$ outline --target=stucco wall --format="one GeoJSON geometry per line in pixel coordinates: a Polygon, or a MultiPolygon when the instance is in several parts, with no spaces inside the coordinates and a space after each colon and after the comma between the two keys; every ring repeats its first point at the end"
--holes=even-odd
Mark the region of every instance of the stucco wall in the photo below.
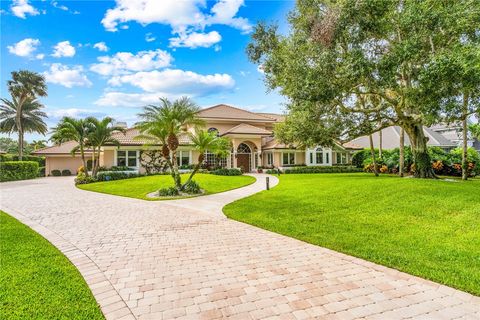
{"type": "Polygon", "coordinates": [[[46,156],[46,160],[45,169],[46,176],[51,175],[51,170],[59,170],[61,171],[67,169],[71,171],[72,175],[76,174],[79,167],[83,165],[81,158],[78,156],[74,157],[70,156],[46,156]]]}
{"type": "Polygon", "coordinates": [[[114,156],[115,150],[104,150],[100,159],[100,165],[108,168],[114,166],[114,156]]]}

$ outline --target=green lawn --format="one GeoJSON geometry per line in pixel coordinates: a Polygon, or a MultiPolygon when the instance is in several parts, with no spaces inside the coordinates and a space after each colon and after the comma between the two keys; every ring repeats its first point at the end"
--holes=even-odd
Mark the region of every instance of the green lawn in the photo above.
{"type": "MultiPolygon", "coordinates": [[[[142,199],[147,200],[163,200],[158,198],[148,198],[147,194],[151,193],[161,188],[173,186],[173,178],[169,175],[154,175],[144,177],[104,182],[100,182],[82,185],[78,185],[79,188],[86,190],[122,196],[142,199]]],[[[222,192],[248,185],[254,182],[255,178],[248,176],[223,176],[208,174],[196,174],[193,179],[204,189],[206,194],[210,194],[222,192]]],[[[186,175],[182,175],[182,182],[189,177],[186,175]]]]}
{"type": "Polygon", "coordinates": [[[93,296],[79,272],[62,253],[41,236],[0,210],[0,319],[104,319],[102,314],[93,296]]]}
{"type": "Polygon", "coordinates": [[[280,184],[274,188],[235,202],[226,206],[224,211],[228,217],[279,233],[391,267],[466,291],[480,296],[480,180],[450,182],[439,180],[422,180],[389,176],[375,177],[369,174],[318,174],[284,175],[280,177],[280,184]]]}

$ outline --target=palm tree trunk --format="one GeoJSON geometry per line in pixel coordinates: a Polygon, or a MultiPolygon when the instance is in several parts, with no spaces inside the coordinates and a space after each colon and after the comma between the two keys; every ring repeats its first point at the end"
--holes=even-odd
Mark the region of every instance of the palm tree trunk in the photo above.
{"type": "Polygon", "coordinates": [[[198,162],[194,169],[191,173],[189,177],[185,183],[184,185],[183,183],[182,189],[192,180],[193,176],[197,173],[200,168],[202,163],[203,163],[204,157],[204,153],[201,152],[198,158],[198,162]]]}
{"type": "Polygon", "coordinates": [[[22,125],[21,121],[23,110],[23,105],[26,101],[26,97],[22,96],[19,98],[19,102],[18,109],[16,115],[16,122],[18,133],[18,160],[21,161],[23,160],[24,137],[24,134],[22,125]]]}
{"type": "Polygon", "coordinates": [[[18,160],[21,161],[23,160],[24,138],[23,127],[22,129],[21,125],[17,125],[18,129],[18,160]]]}
{"type": "Polygon", "coordinates": [[[403,128],[401,128],[400,135],[399,157],[399,173],[400,177],[403,177],[404,175],[405,154],[405,147],[404,142],[405,132],[403,128]]]}
{"type": "Polygon", "coordinates": [[[468,139],[467,118],[468,98],[469,98],[467,93],[464,93],[463,98],[463,105],[462,126],[463,135],[462,148],[462,180],[468,180],[468,158],[467,160],[468,154],[468,139]]]}
{"type": "Polygon", "coordinates": [[[176,153],[176,149],[171,151],[172,153],[171,157],[172,161],[173,176],[174,180],[175,186],[180,192],[182,188],[181,179],[181,178],[178,167],[176,153]]]}
{"type": "Polygon", "coordinates": [[[375,176],[379,176],[378,170],[376,162],[374,146],[373,141],[373,136],[371,133],[369,136],[370,147],[371,155],[372,159],[373,169],[375,176]]]}
{"type": "Polygon", "coordinates": [[[81,157],[84,169],[85,176],[87,177],[89,176],[87,163],[85,158],[84,147],[82,143],[80,146],[80,149],[81,157]]]}

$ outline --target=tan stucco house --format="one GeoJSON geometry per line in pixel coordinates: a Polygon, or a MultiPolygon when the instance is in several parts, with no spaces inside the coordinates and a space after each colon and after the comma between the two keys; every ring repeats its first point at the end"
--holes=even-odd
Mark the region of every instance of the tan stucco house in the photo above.
{"type": "MultiPolygon", "coordinates": [[[[231,142],[232,147],[230,155],[220,161],[221,166],[229,168],[241,168],[246,172],[255,171],[259,166],[266,167],[285,167],[297,165],[316,166],[328,166],[346,164],[350,163],[351,154],[357,147],[353,145],[337,145],[333,148],[325,148],[320,146],[309,149],[302,149],[295,146],[282,144],[273,137],[273,128],[275,123],[283,121],[284,117],[278,114],[264,113],[256,113],[227,105],[222,104],[203,109],[198,112],[198,116],[205,121],[206,129],[217,132],[220,136],[227,137],[231,142]]],[[[115,138],[120,141],[121,146],[104,146],[99,160],[101,166],[109,167],[114,166],[129,166],[141,172],[146,171],[140,164],[141,151],[159,149],[159,146],[146,146],[144,141],[134,139],[139,133],[137,129],[131,128],[124,133],[115,134],[115,138]]],[[[69,153],[75,145],[74,141],[61,144],[38,150],[34,154],[46,157],[46,174],[50,175],[52,170],[61,170],[68,169],[74,174],[81,165],[80,155],[73,156],[69,153]]],[[[187,134],[180,137],[180,143],[177,156],[179,165],[191,165],[197,162],[198,154],[192,147],[187,134]]],[[[207,153],[205,157],[207,163],[213,163],[215,155],[207,153]]],[[[91,153],[89,149],[86,156],[91,157],[91,153]]],[[[186,130],[193,130],[191,127],[186,130]]]]}

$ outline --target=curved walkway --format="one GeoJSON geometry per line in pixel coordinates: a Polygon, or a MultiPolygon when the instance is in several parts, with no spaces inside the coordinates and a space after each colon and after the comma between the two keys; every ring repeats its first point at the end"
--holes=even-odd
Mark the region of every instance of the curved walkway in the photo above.
{"type": "Polygon", "coordinates": [[[466,293],[349,256],[227,219],[220,212],[224,204],[263,189],[265,175],[258,175],[258,181],[250,186],[220,194],[183,200],[153,202],[113,196],[80,190],[74,187],[72,178],[46,178],[1,184],[0,208],[31,227],[52,242],[77,266],[91,288],[107,319],[170,319],[174,318],[195,319],[260,319],[268,317],[282,319],[356,319],[480,319],[480,298],[466,293]]]}

